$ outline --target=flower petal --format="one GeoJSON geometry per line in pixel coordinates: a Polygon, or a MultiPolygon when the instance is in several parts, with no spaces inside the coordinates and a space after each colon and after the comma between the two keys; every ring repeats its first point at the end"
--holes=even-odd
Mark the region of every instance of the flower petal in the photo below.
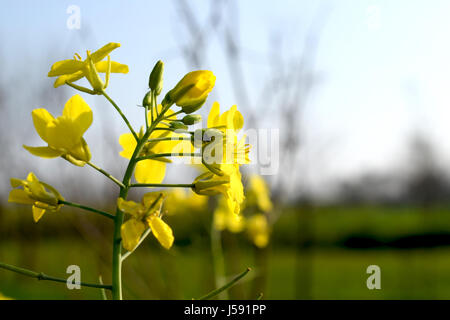
{"type": "Polygon", "coordinates": [[[37,223],[41,218],[45,212],[45,209],[39,208],[35,206],[32,207],[33,217],[34,221],[37,223]]]}
{"type": "Polygon", "coordinates": [[[112,43],[112,42],[105,45],[104,46],[93,53],[92,52],[91,57],[94,63],[96,63],[102,60],[115,49],[121,46],[120,45],[119,43],[112,43]]]}
{"type": "Polygon", "coordinates": [[[70,60],[65,60],[59,61],[53,64],[48,74],[48,77],[60,76],[62,75],[71,74],[76,72],[83,68],[85,62],[73,59],[68,59],[70,60]]]}
{"type": "MultiPolygon", "coordinates": [[[[113,61],[111,61],[111,72],[114,73],[120,73],[127,74],[129,71],[129,69],[127,65],[123,64],[113,61]]],[[[108,65],[108,61],[101,61],[97,63],[96,62],[95,67],[98,72],[105,73],[107,72],[108,65]]]]}
{"type": "Polygon", "coordinates": [[[136,166],[135,172],[135,176],[136,180],[140,183],[161,183],[165,177],[166,165],[164,162],[152,160],[144,160],[138,162],[136,166]]]}
{"type": "Polygon", "coordinates": [[[129,200],[128,201],[123,199],[124,198],[118,198],[117,203],[119,209],[124,212],[131,215],[136,218],[140,218],[140,214],[143,210],[142,209],[142,205],[133,201],[129,200]]]}
{"type": "Polygon", "coordinates": [[[130,219],[124,223],[121,227],[121,234],[123,247],[128,251],[132,251],[137,245],[143,232],[145,231],[145,227],[144,223],[138,220],[134,219],[130,219]]]}
{"type": "Polygon", "coordinates": [[[35,109],[32,111],[32,115],[33,123],[37,132],[42,139],[47,142],[47,128],[49,124],[53,122],[55,118],[45,109],[43,108],[38,108],[40,109],[35,109]]]}
{"type": "Polygon", "coordinates": [[[35,201],[29,197],[27,193],[22,189],[14,189],[10,191],[8,199],[8,202],[11,202],[23,204],[34,204],[35,201]]]}
{"type": "Polygon", "coordinates": [[[152,215],[147,218],[147,222],[148,222],[150,227],[152,230],[152,232],[156,238],[164,248],[168,249],[172,246],[174,239],[173,233],[172,230],[169,225],[168,225],[160,218],[156,216],[152,215]]]}
{"type": "Polygon", "coordinates": [[[119,143],[123,148],[123,150],[118,154],[123,157],[129,159],[131,159],[133,153],[135,148],[136,148],[136,140],[133,135],[134,134],[128,133],[124,134],[122,134],[119,138],[119,143]]]}
{"type": "Polygon", "coordinates": [[[207,127],[210,128],[217,126],[218,126],[219,122],[220,108],[220,106],[218,102],[214,102],[209,113],[207,121],[207,127]]]}
{"type": "Polygon", "coordinates": [[[91,109],[89,106],[79,94],[76,94],[69,99],[66,103],[63,112],[63,116],[68,118],[72,120],[75,127],[79,132],[81,137],[85,131],[89,128],[92,123],[93,119],[93,114],[91,109]]]}
{"type": "Polygon", "coordinates": [[[82,78],[84,75],[83,71],[78,71],[72,74],[64,75],[60,76],[56,79],[54,83],[54,87],[56,88],[60,86],[65,84],[67,82],[74,82],[82,78]]]}
{"type": "Polygon", "coordinates": [[[45,158],[55,158],[61,156],[63,152],[53,149],[49,147],[34,147],[23,145],[23,147],[33,155],[45,158]]]}

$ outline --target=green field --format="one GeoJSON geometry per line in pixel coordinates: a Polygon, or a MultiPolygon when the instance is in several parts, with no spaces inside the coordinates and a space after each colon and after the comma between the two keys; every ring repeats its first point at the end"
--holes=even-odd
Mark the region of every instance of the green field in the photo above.
{"type": "MultiPolygon", "coordinates": [[[[300,298],[325,299],[450,299],[450,249],[406,250],[347,250],[343,249],[317,250],[310,253],[309,257],[300,261],[296,252],[291,250],[275,249],[269,250],[267,287],[263,294],[266,299],[291,299],[300,298]],[[381,269],[381,290],[368,290],[366,286],[367,275],[364,270],[371,264],[379,265],[381,269]],[[311,270],[301,276],[296,270],[302,271],[311,270]]],[[[169,254],[150,247],[143,247],[125,263],[124,276],[125,299],[163,299],[167,298],[188,299],[198,297],[213,288],[213,277],[210,256],[204,252],[185,249],[176,249],[169,254]]],[[[96,263],[95,253],[89,247],[53,241],[41,243],[33,248],[33,257],[18,257],[15,243],[3,243],[1,247],[1,260],[11,263],[25,266],[27,260],[32,260],[33,269],[64,278],[66,265],[77,264],[81,267],[83,281],[96,282],[101,271],[105,280],[109,277],[106,267],[96,263]]],[[[79,290],[67,290],[66,285],[32,279],[0,269],[0,291],[5,295],[18,299],[101,299],[100,290],[87,288],[79,290]]],[[[244,281],[230,292],[232,298],[249,299],[252,285],[252,277],[259,272],[255,268],[244,281]]],[[[239,261],[237,268],[244,270],[247,266],[252,266],[252,255],[241,252],[242,261],[239,261]]]]}

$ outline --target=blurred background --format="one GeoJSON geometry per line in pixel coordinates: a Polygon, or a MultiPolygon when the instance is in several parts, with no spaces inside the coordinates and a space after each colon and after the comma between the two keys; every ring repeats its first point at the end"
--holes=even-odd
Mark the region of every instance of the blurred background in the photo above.
{"type": "MultiPolygon", "coordinates": [[[[86,48],[93,51],[112,41],[123,45],[112,53],[112,59],[130,66],[128,75],[113,74],[107,92],[122,108],[136,129],[143,124],[141,104],[151,69],[158,59],[165,61],[164,92],[173,87],[186,72],[196,69],[211,69],[217,77],[216,85],[201,113],[206,117],[214,100],[220,102],[222,111],[235,104],[245,117],[245,129],[279,130],[278,147],[272,149],[259,139],[253,149],[266,152],[278,167],[272,174],[263,176],[261,154],[252,154],[252,164],[242,167],[244,184],[249,195],[242,225],[220,214],[220,199],[199,199],[188,193],[173,193],[168,202],[166,219],[175,233],[175,246],[167,252],[151,236],[124,264],[124,297],[130,299],[190,299],[199,297],[251,266],[252,272],[222,298],[254,299],[263,293],[265,299],[450,299],[450,158],[450,116],[448,16],[449,1],[383,1],[379,0],[265,1],[207,0],[137,1],[3,1],[0,16],[0,142],[2,150],[0,180],[0,261],[65,278],[67,265],[80,265],[82,281],[97,282],[99,274],[109,284],[110,274],[112,222],[66,207],[56,214],[47,213],[39,223],[33,223],[30,207],[7,203],[10,177],[24,178],[32,170],[42,180],[57,188],[66,199],[113,212],[118,188],[89,167],[78,168],[61,159],[43,159],[31,156],[21,145],[43,145],[35,131],[30,114],[34,108],[44,107],[57,116],[74,90],[65,86],[53,89],[53,79],[46,76],[52,64],[78,53],[84,57],[86,48]],[[377,264],[381,270],[381,290],[368,290],[366,267],[377,264]],[[67,21],[79,12],[80,27],[70,28],[67,21]]],[[[94,123],[85,136],[93,155],[93,162],[120,178],[128,162],[119,156],[118,136],[128,130],[119,117],[101,96],[82,95],[94,112],[94,123]]],[[[16,299],[102,299],[99,289],[68,290],[64,285],[34,280],[0,269],[0,294],[16,299]]],[[[165,182],[191,182],[196,170],[176,163],[169,166],[165,182]]],[[[131,193],[131,199],[138,200],[142,190],[131,193]]]]}

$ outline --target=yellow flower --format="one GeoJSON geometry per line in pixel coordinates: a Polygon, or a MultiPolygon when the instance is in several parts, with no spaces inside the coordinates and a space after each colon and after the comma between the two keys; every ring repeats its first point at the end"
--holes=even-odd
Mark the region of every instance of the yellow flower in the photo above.
{"type": "Polygon", "coordinates": [[[232,212],[229,207],[228,203],[224,197],[221,197],[219,201],[218,205],[214,212],[213,223],[215,229],[222,231],[226,229],[234,233],[238,233],[244,230],[245,226],[245,218],[241,215],[237,215],[232,212]]]}
{"type": "Polygon", "coordinates": [[[208,116],[207,123],[207,128],[218,129],[223,135],[223,151],[222,151],[221,163],[232,164],[230,163],[245,164],[250,163],[249,157],[250,145],[244,143],[246,138],[244,135],[238,142],[237,134],[243,127],[244,123],[244,119],[241,113],[238,111],[236,106],[233,106],[222,114],[220,114],[220,107],[219,103],[215,102],[212,107],[208,116]]]}
{"type": "Polygon", "coordinates": [[[266,247],[269,241],[270,229],[266,216],[263,214],[256,214],[247,219],[247,229],[249,236],[255,245],[260,248],[266,247]]]}
{"type": "Polygon", "coordinates": [[[84,132],[89,128],[93,120],[93,116],[92,111],[85,101],[79,95],[75,95],[69,99],[65,105],[62,116],[55,118],[45,109],[42,108],[33,110],[32,115],[34,125],[36,130],[39,135],[48,145],[43,147],[32,147],[24,145],[23,147],[35,156],[46,158],[53,158],[61,156],[65,159],[78,166],[82,166],[91,159],[91,154],[88,146],[83,137],[84,132]]]}
{"type": "Polygon", "coordinates": [[[121,198],[118,198],[118,209],[132,216],[121,227],[121,233],[123,246],[126,250],[131,251],[137,246],[141,237],[145,230],[149,227],[156,238],[164,248],[168,249],[172,246],[174,239],[172,230],[160,217],[160,211],[163,198],[162,193],[152,192],[144,195],[140,204],[133,201],[127,201],[121,198]]]}
{"type": "Polygon", "coordinates": [[[173,89],[169,91],[166,97],[169,101],[174,103],[178,106],[182,108],[183,112],[189,114],[199,109],[203,105],[214,86],[216,78],[212,72],[207,70],[199,70],[197,71],[189,72],[181,79],[173,89]]]}
{"type": "Polygon", "coordinates": [[[110,72],[117,73],[128,73],[128,66],[114,61],[110,61],[109,54],[116,48],[120,47],[120,43],[109,43],[91,54],[88,50],[87,52],[87,57],[83,62],[79,55],[75,54],[73,59],[59,61],[53,64],[48,74],[49,77],[57,76],[54,86],[55,88],[65,84],[67,82],[71,83],[85,77],[93,87],[94,90],[99,89],[96,77],[96,72],[106,73],[110,72]],[[109,57],[107,61],[102,61],[105,57],[109,57]],[[95,70],[91,69],[93,64],[95,70]]]}
{"type": "Polygon", "coordinates": [[[175,188],[167,193],[166,201],[164,203],[164,208],[167,215],[175,215],[179,213],[192,212],[200,212],[205,210],[207,204],[208,198],[203,196],[198,195],[187,189],[175,188]]]}
{"type": "Polygon", "coordinates": [[[236,214],[240,214],[240,208],[245,198],[238,164],[221,164],[220,169],[222,173],[222,176],[217,175],[210,172],[203,173],[195,179],[192,188],[195,193],[202,195],[212,195],[223,194],[231,211],[236,214]]]}
{"type": "Polygon", "coordinates": [[[270,197],[270,191],[265,180],[260,176],[255,174],[250,176],[249,181],[246,200],[248,206],[256,206],[263,212],[268,212],[272,210],[273,206],[270,197]]]}
{"type": "Polygon", "coordinates": [[[45,212],[46,209],[54,212],[60,209],[61,205],[58,200],[64,200],[64,199],[55,188],[45,183],[38,180],[34,173],[30,172],[25,180],[13,178],[10,179],[11,185],[14,189],[10,190],[8,202],[13,202],[23,204],[28,204],[32,205],[32,209],[34,221],[38,222],[45,212]],[[22,190],[17,188],[22,187],[22,190]]]}
{"type": "MultiPolygon", "coordinates": [[[[135,175],[136,180],[140,183],[161,183],[165,177],[166,163],[171,163],[170,159],[158,157],[160,158],[148,159],[140,161],[136,164],[135,175]]],[[[146,143],[140,155],[140,157],[163,153],[176,153],[191,152],[192,148],[190,141],[174,140],[168,141],[150,142],[146,143]]],[[[127,133],[120,136],[119,142],[123,149],[119,155],[130,160],[137,145],[135,137],[131,133],[127,133]]],[[[156,130],[151,133],[150,139],[168,137],[179,137],[181,135],[168,131],[160,130],[156,130]]],[[[168,110],[165,115],[169,116],[174,113],[172,110],[168,110]]],[[[159,113],[163,106],[158,105],[159,113]]],[[[158,127],[164,127],[161,123],[158,127]]],[[[144,133],[140,133],[141,137],[144,133]]]]}

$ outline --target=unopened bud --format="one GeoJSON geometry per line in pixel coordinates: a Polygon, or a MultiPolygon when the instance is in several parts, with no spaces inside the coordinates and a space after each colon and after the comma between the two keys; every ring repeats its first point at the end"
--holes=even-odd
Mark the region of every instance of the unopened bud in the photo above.
{"type": "Polygon", "coordinates": [[[184,117],[183,116],[182,122],[187,125],[192,125],[201,121],[202,119],[201,115],[191,115],[189,114],[184,117]]]}
{"type": "Polygon", "coordinates": [[[160,59],[155,65],[152,71],[151,72],[149,79],[149,86],[150,88],[156,95],[157,96],[161,93],[163,85],[163,76],[164,64],[160,59]]]}

